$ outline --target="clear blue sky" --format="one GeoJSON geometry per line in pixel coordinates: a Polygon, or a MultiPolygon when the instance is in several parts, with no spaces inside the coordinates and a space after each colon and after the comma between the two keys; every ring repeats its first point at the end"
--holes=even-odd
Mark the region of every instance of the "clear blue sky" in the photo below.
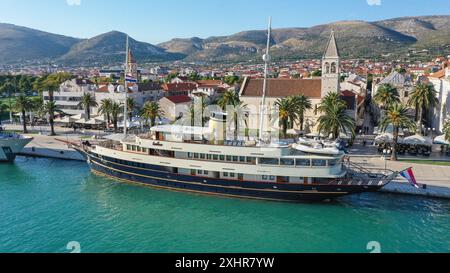
{"type": "Polygon", "coordinates": [[[205,38],[210,36],[227,35],[244,30],[263,29],[267,26],[267,18],[272,14],[274,28],[289,27],[302,27],[342,20],[363,20],[372,21],[394,17],[424,15],[441,15],[450,14],[450,0],[289,0],[151,0],[0,0],[0,22],[26,26],[50,32],[83,38],[88,38],[112,30],[117,30],[129,33],[132,37],[142,41],[154,43],[163,42],[176,37],[183,38],[195,36],[205,38]]]}

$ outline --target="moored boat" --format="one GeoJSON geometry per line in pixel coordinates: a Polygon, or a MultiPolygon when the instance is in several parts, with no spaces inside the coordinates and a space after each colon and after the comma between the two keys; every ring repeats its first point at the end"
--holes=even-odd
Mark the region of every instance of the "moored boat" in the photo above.
{"type": "Polygon", "coordinates": [[[10,162],[14,161],[18,153],[20,153],[27,144],[31,142],[33,138],[24,136],[22,135],[4,132],[3,133],[1,129],[0,134],[0,162],[10,162]]]}

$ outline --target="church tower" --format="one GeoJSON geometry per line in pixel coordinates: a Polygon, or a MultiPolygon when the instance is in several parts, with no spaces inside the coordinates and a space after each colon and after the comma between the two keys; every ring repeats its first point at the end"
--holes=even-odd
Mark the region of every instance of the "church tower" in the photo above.
{"type": "Polygon", "coordinates": [[[131,49],[129,49],[128,54],[128,60],[126,73],[128,76],[132,76],[134,79],[138,79],[138,72],[137,63],[132,53],[131,49]]]}
{"type": "Polygon", "coordinates": [[[340,92],[340,56],[338,47],[336,41],[334,31],[332,31],[325,53],[322,59],[322,90],[321,95],[323,99],[328,93],[335,92],[340,92]]]}

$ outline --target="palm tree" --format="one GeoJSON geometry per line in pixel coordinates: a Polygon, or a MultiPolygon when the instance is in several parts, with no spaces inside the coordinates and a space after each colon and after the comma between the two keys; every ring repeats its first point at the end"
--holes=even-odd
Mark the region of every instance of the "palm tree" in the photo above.
{"type": "Polygon", "coordinates": [[[111,105],[110,112],[113,124],[114,124],[114,132],[117,133],[118,131],[118,120],[119,116],[122,111],[123,105],[122,103],[113,102],[111,105]]]}
{"type": "Polygon", "coordinates": [[[316,112],[326,113],[328,109],[330,109],[331,106],[336,105],[340,107],[341,108],[346,108],[346,102],[342,100],[340,94],[337,92],[333,92],[329,93],[323,98],[321,102],[317,107],[316,112]]]}
{"type": "MultiPolygon", "coordinates": [[[[46,103],[44,107],[46,114],[48,114],[50,117],[54,117],[54,113],[58,110],[58,106],[57,106],[55,101],[50,101],[46,103]]],[[[51,130],[51,136],[55,136],[56,134],[54,128],[54,119],[52,118],[49,119],[51,130]]]]}
{"type": "Polygon", "coordinates": [[[100,107],[99,109],[99,113],[104,115],[106,116],[108,125],[111,123],[111,108],[113,103],[112,99],[105,99],[101,101],[100,107]]]}
{"type": "Polygon", "coordinates": [[[239,97],[237,93],[231,90],[229,90],[224,93],[223,94],[218,101],[218,105],[221,107],[223,111],[226,111],[226,107],[229,105],[235,105],[238,100],[239,102],[239,97]]]}
{"type": "Polygon", "coordinates": [[[447,121],[444,126],[443,131],[445,135],[445,140],[449,142],[450,142],[450,121],[447,121]]]}
{"type": "Polygon", "coordinates": [[[156,123],[156,118],[160,118],[164,115],[164,111],[160,108],[160,106],[157,102],[151,101],[153,102],[146,102],[143,108],[141,113],[141,117],[148,121],[150,121],[151,125],[151,127],[154,127],[156,123]]]}
{"type": "Polygon", "coordinates": [[[378,104],[381,108],[386,109],[392,104],[398,103],[400,102],[398,90],[393,86],[390,84],[382,84],[373,98],[374,102],[378,104]]]}
{"type": "Polygon", "coordinates": [[[245,123],[246,131],[247,132],[248,127],[247,118],[248,110],[248,106],[242,102],[240,100],[239,102],[235,102],[235,105],[233,105],[233,109],[227,114],[231,114],[232,118],[232,120],[234,123],[234,129],[235,127],[234,136],[235,140],[238,140],[239,130],[239,125],[240,121],[245,123]]]}
{"type": "Polygon", "coordinates": [[[91,107],[97,107],[98,105],[98,104],[95,99],[95,98],[92,94],[88,93],[85,93],[82,98],[81,103],[80,101],[79,106],[83,107],[84,110],[88,120],[90,119],[91,115],[91,107]]]}
{"type": "Polygon", "coordinates": [[[127,100],[127,105],[128,117],[130,122],[132,121],[133,113],[136,108],[136,104],[134,99],[130,97],[128,97],[127,100]]]}
{"type": "Polygon", "coordinates": [[[15,107],[17,111],[21,112],[22,118],[23,129],[23,133],[28,133],[26,125],[27,124],[26,113],[31,107],[31,103],[29,99],[29,98],[24,95],[20,95],[16,100],[15,103],[14,107],[15,107]]]}
{"type": "Polygon", "coordinates": [[[284,98],[282,99],[278,99],[275,103],[275,107],[276,105],[279,115],[280,123],[282,127],[283,136],[286,137],[287,135],[288,125],[289,119],[292,115],[294,111],[292,104],[292,100],[288,98],[284,98]]]}
{"type": "Polygon", "coordinates": [[[312,109],[312,105],[311,100],[307,97],[305,95],[301,94],[301,95],[295,97],[294,101],[296,110],[300,125],[300,130],[303,131],[304,129],[304,124],[305,114],[308,110],[312,109]]]}
{"type": "Polygon", "coordinates": [[[437,106],[439,102],[437,98],[437,93],[434,88],[433,84],[427,84],[421,83],[416,86],[414,90],[411,94],[408,103],[410,107],[415,107],[417,116],[417,130],[419,134],[422,134],[423,110],[428,110],[437,106]]]}
{"type": "Polygon", "coordinates": [[[397,159],[397,146],[398,142],[399,130],[404,128],[407,129],[414,130],[416,126],[414,122],[407,116],[408,109],[405,105],[398,103],[390,105],[380,123],[381,128],[384,132],[388,126],[392,124],[393,128],[393,142],[392,155],[391,160],[396,161],[397,159]]]}
{"type": "Polygon", "coordinates": [[[345,133],[349,133],[353,136],[355,134],[354,129],[355,131],[355,122],[352,117],[346,114],[346,106],[340,103],[335,103],[337,104],[330,105],[328,109],[326,109],[322,116],[319,117],[318,121],[319,125],[318,127],[319,133],[324,132],[328,135],[332,134],[333,138],[335,139],[339,138],[341,132],[345,133]]]}

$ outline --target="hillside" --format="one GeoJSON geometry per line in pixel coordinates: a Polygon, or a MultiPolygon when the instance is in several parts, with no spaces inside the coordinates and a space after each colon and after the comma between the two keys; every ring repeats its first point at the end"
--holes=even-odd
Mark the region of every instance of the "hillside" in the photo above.
{"type": "Polygon", "coordinates": [[[0,63],[17,63],[34,60],[52,59],[67,53],[72,46],[80,41],[80,39],[53,34],[10,24],[4,24],[0,23],[0,63]]]}
{"type": "MultiPolygon", "coordinates": [[[[125,55],[126,34],[116,31],[112,31],[107,33],[82,41],[73,46],[69,51],[58,59],[59,62],[67,64],[88,65],[100,65],[106,63],[119,63],[124,61],[125,55]]],[[[136,59],[142,62],[152,62],[174,60],[185,57],[183,54],[166,52],[166,50],[156,46],[146,43],[140,42],[130,38],[129,40],[130,46],[136,59]]]]}

